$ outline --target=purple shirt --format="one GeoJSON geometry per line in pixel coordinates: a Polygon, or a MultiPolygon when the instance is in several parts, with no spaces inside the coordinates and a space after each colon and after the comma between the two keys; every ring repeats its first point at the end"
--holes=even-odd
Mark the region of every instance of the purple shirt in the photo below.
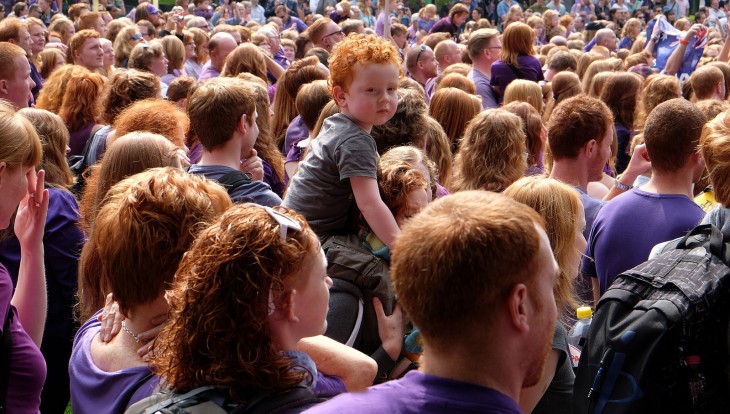
{"type": "MultiPolygon", "coordinates": [[[[41,391],[46,377],[46,366],[45,361],[39,349],[22,327],[16,308],[10,304],[13,293],[13,285],[10,277],[5,267],[0,263],[0,317],[3,325],[9,311],[12,315],[10,327],[12,342],[12,357],[10,363],[10,371],[8,377],[8,386],[6,400],[7,412],[15,414],[35,414],[39,413],[41,391]]],[[[0,332],[4,329],[0,325],[0,332]]]]}
{"type": "Polygon", "coordinates": [[[582,271],[585,275],[598,278],[602,295],[608,288],[617,275],[646,261],[651,250],[655,245],[681,236],[698,224],[704,216],[704,211],[687,196],[674,194],[652,194],[636,188],[617,197],[607,204],[599,211],[593,226],[582,265],[582,271]]]}
{"type": "Polygon", "coordinates": [[[91,121],[79,129],[74,131],[70,131],[70,139],[69,143],[70,151],[69,155],[83,155],[84,149],[86,143],[89,139],[92,131],[96,123],[91,121]]]}
{"type": "Polygon", "coordinates": [[[441,414],[446,412],[461,413],[478,413],[521,414],[522,412],[516,402],[507,396],[493,389],[474,384],[434,376],[418,371],[411,371],[401,379],[370,387],[367,392],[343,394],[304,412],[308,414],[323,414],[330,413],[339,414],[358,413],[441,414]]]}
{"type": "Polygon", "coordinates": [[[202,83],[207,80],[221,76],[220,73],[216,68],[212,66],[210,61],[204,65],[199,77],[198,80],[199,83],[202,83]]]}
{"type": "Polygon", "coordinates": [[[375,31],[377,35],[382,37],[384,34],[384,30],[385,16],[389,13],[381,12],[379,16],[377,18],[375,26],[375,31]]]}
{"type": "Polygon", "coordinates": [[[453,38],[458,30],[458,28],[452,22],[450,17],[444,17],[434,24],[431,28],[428,34],[434,33],[441,32],[445,32],[450,33],[453,38]]]}
{"type": "Polygon", "coordinates": [[[515,79],[523,79],[537,82],[544,80],[541,63],[535,56],[521,55],[517,58],[520,68],[510,67],[510,66],[500,60],[493,63],[491,69],[491,85],[498,90],[498,101],[502,103],[502,97],[508,85],[515,79]]]}
{"type": "Polygon", "coordinates": [[[264,172],[264,176],[262,181],[270,185],[272,191],[277,194],[280,198],[282,197],[285,189],[285,185],[279,178],[276,174],[271,164],[266,160],[262,158],[261,160],[262,162],[264,172]]]}
{"type": "Polygon", "coordinates": [[[199,8],[195,8],[193,12],[194,15],[199,17],[203,17],[207,20],[210,21],[214,13],[212,9],[211,8],[203,9],[199,8]]]}
{"type": "Polygon", "coordinates": [[[282,31],[286,30],[292,27],[293,25],[297,32],[301,33],[307,29],[307,27],[305,23],[300,19],[296,17],[290,16],[288,22],[284,24],[284,27],[282,31]]]}
{"type": "Polygon", "coordinates": [[[157,390],[158,377],[151,375],[150,367],[144,366],[133,367],[113,372],[107,372],[98,368],[92,360],[91,349],[91,343],[101,328],[101,324],[97,319],[98,312],[83,325],[77,332],[69,365],[69,372],[71,380],[71,400],[74,414],[121,413],[130,405],[150,395],[157,390]]]}
{"type": "MultiPolygon", "coordinates": [[[[290,123],[285,134],[285,144],[283,150],[283,155],[288,156],[292,148],[300,141],[307,138],[309,136],[309,132],[301,118],[298,114],[290,123]]],[[[292,161],[301,161],[301,159],[291,160],[287,158],[287,162],[292,161]]]]}

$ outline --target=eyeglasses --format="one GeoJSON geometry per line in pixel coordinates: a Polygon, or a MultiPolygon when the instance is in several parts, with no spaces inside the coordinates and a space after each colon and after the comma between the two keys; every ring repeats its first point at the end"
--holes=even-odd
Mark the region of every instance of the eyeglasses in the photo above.
{"type": "Polygon", "coordinates": [[[344,32],[342,30],[338,30],[322,37],[322,39],[324,39],[331,36],[336,35],[344,35],[344,32]]]}
{"type": "Polygon", "coordinates": [[[301,225],[293,219],[275,210],[270,207],[263,207],[268,214],[279,224],[279,231],[282,242],[285,242],[289,229],[296,231],[301,231],[302,229],[301,225]]]}
{"type": "Polygon", "coordinates": [[[421,45],[420,50],[418,54],[416,59],[416,63],[418,63],[423,52],[425,51],[426,47],[425,45],[421,45]]]}

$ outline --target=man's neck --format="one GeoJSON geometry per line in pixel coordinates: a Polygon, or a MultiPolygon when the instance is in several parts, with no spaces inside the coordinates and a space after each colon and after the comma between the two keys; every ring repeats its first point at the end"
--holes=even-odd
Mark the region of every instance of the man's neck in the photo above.
{"type": "Polygon", "coordinates": [[[421,73],[411,73],[411,77],[425,87],[425,85],[429,78],[425,76],[421,73]]]}
{"type": "Polygon", "coordinates": [[[585,190],[586,189],[589,181],[588,177],[588,173],[584,167],[577,159],[565,159],[558,161],[554,161],[550,176],[550,178],[553,178],[570,185],[577,186],[585,190]]]}
{"type": "Polygon", "coordinates": [[[671,194],[684,195],[693,199],[694,184],[692,181],[691,172],[687,167],[680,170],[669,173],[653,172],[649,181],[640,188],[647,192],[655,194],[671,194]]]}
{"type": "Polygon", "coordinates": [[[473,68],[477,70],[483,74],[484,75],[491,78],[491,66],[493,62],[489,61],[484,61],[480,60],[478,61],[473,61],[473,68]]]}
{"type": "Polygon", "coordinates": [[[222,147],[217,148],[211,151],[204,149],[199,165],[204,166],[226,166],[235,169],[240,169],[241,149],[239,141],[236,137],[231,139],[222,147]]]}

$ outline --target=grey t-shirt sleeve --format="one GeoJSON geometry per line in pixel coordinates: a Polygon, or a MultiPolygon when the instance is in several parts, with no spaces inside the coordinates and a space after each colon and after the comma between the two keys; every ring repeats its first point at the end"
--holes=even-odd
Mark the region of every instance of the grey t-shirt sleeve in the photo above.
{"type": "Polygon", "coordinates": [[[344,180],[353,177],[365,177],[377,179],[377,167],[378,157],[377,150],[374,139],[363,131],[359,131],[343,141],[334,151],[334,159],[338,167],[340,180],[344,180]]]}

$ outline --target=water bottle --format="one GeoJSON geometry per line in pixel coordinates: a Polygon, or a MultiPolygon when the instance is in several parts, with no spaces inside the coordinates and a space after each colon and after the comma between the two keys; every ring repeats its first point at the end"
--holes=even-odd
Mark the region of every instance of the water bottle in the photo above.
{"type": "Polygon", "coordinates": [[[574,370],[577,369],[580,358],[589,330],[592,320],[592,309],[589,307],[579,307],[576,311],[576,313],[578,320],[568,334],[568,339],[570,354],[574,370]]]}
{"type": "Polygon", "coordinates": [[[696,408],[702,405],[703,401],[703,393],[706,386],[706,380],[704,375],[701,370],[701,358],[697,355],[691,355],[686,357],[687,368],[688,372],[688,383],[693,405],[696,408]]]}

